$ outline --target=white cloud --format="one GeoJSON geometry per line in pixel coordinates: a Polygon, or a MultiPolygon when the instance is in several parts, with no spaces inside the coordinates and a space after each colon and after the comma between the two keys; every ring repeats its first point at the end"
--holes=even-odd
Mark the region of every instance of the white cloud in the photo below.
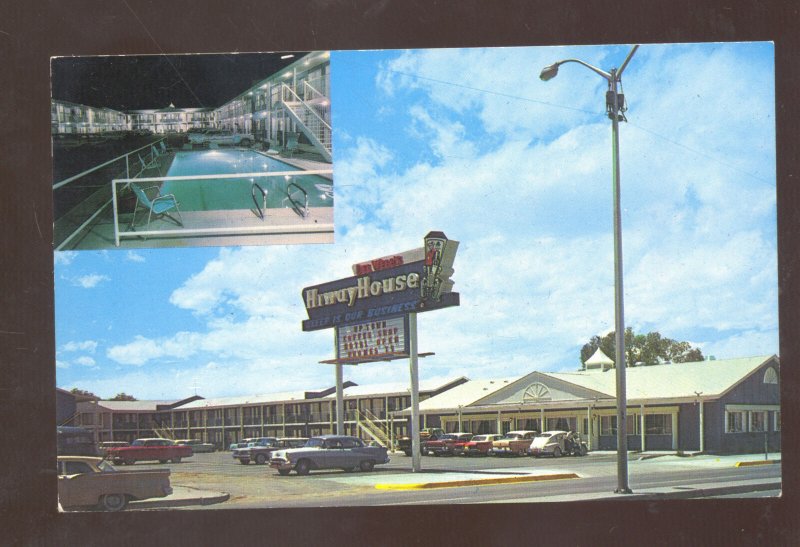
{"type": "Polygon", "coordinates": [[[66,351],[70,352],[77,351],[87,351],[90,353],[94,353],[98,345],[98,342],[93,340],[87,340],[79,342],[72,341],[67,343],[62,346],[62,351],[66,351]]]}
{"type": "Polygon", "coordinates": [[[56,368],[61,369],[66,369],[70,368],[70,366],[68,362],[61,360],[56,360],[56,368]]]}
{"type": "Polygon", "coordinates": [[[73,279],[73,284],[87,289],[95,287],[102,282],[110,280],[109,276],[98,274],[88,274],[90,275],[81,276],[73,279]]]}
{"type": "Polygon", "coordinates": [[[134,251],[129,250],[126,254],[126,260],[133,262],[142,263],[146,261],[145,257],[138,253],[134,251]]]}
{"type": "Polygon", "coordinates": [[[82,356],[73,360],[74,363],[83,366],[88,367],[92,367],[96,365],[96,361],[92,358],[88,356],[82,356]]]}
{"type": "Polygon", "coordinates": [[[70,265],[75,259],[78,256],[78,252],[74,251],[54,251],[54,263],[57,265],[70,265]]]}

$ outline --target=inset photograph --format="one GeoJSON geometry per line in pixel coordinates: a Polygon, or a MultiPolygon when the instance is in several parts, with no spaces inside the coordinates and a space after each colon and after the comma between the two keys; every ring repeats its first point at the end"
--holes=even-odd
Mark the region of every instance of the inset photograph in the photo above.
{"type": "Polygon", "coordinates": [[[122,248],[332,243],[334,238],[332,144],[329,51],[240,54],[77,57],[51,59],[51,115],[55,250],[96,250],[122,248]]]}

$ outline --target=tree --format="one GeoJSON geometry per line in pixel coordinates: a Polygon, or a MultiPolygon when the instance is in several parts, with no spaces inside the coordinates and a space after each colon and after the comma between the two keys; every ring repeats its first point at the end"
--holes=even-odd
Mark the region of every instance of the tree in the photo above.
{"type": "Polygon", "coordinates": [[[83,390],[76,388],[72,388],[70,391],[71,394],[96,400],[101,399],[93,393],[88,391],[83,390]]]}
{"type": "MultiPolygon", "coordinates": [[[[651,332],[645,335],[635,334],[629,326],[625,332],[626,366],[646,366],[669,362],[685,362],[702,361],[704,357],[700,349],[691,346],[688,342],[678,341],[664,337],[658,332],[651,332]]],[[[583,370],[585,367],[585,361],[591,357],[599,347],[610,359],[615,359],[616,340],[614,330],[604,336],[593,336],[588,343],[582,347],[580,357],[583,370]]]]}
{"type": "Polygon", "coordinates": [[[134,397],[123,392],[119,393],[109,400],[114,401],[136,401],[138,400],[134,397]]]}

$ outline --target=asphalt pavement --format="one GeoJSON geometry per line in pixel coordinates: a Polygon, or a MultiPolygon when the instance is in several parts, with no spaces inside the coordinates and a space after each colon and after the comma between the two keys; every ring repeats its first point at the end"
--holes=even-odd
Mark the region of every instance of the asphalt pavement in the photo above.
{"type": "MultiPolygon", "coordinates": [[[[571,480],[581,478],[578,474],[570,472],[565,473],[533,467],[502,470],[472,471],[437,469],[415,473],[410,469],[394,469],[387,473],[378,473],[336,476],[335,480],[355,486],[373,487],[380,490],[399,490],[470,487],[492,484],[516,483],[551,480],[571,480]]],[[[721,485],[714,483],[639,489],[631,494],[616,494],[612,492],[585,493],[580,495],[581,500],[615,499],[622,500],[703,498],[780,489],[780,478],[766,478],[735,481],[721,485]]],[[[723,456],[708,455],[680,456],[673,453],[643,453],[629,455],[630,460],[646,460],[651,464],[685,465],[692,468],[713,467],[733,467],[780,464],[780,454],[739,455],[723,456]]],[[[131,502],[130,509],[145,509],[202,506],[222,503],[230,499],[230,493],[206,490],[173,484],[173,493],[168,497],[131,502]]],[[[517,499],[518,502],[542,502],[575,501],[575,494],[567,496],[550,496],[545,498],[517,499]]]]}

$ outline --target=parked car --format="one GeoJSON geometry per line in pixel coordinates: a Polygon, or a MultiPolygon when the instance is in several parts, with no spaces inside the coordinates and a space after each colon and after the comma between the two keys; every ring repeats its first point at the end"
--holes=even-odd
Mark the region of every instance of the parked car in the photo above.
{"type": "Polygon", "coordinates": [[[491,453],[494,455],[503,455],[507,454],[526,455],[537,432],[530,430],[520,430],[518,431],[511,431],[499,439],[494,441],[491,453]]]}
{"type": "MultiPolygon", "coordinates": [[[[444,434],[444,430],[440,428],[424,428],[419,432],[420,442],[420,447],[426,440],[433,440],[444,434]]],[[[398,449],[405,453],[405,455],[410,457],[412,454],[412,438],[405,436],[407,437],[401,437],[397,442],[398,449]]]]}
{"type": "Polygon", "coordinates": [[[273,437],[263,437],[265,438],[260,438],[256,441],[250,442],[243,446],[239,446],[233,450],[232,455],[233,458],[239,460],[240,463],[247,464],[253,459],[251,456],[251,450],[256,447],[274,447],[277,442],[277,438],[273,437]]]}
{"type": "Polygon", "coordinates": [[[554,457],[559,457],[562,455],[569,455],[584,456],[589,452],[579,433],[557,430],[544,432],[536,436],[533,441],[530,448],[530,454],[535,457],[539,457],[543,455],[550,455],[554,457]]]}
{"type": "Polygon", "coordinates": [[[253,135],[245,133],[234,133],[227,130],[210,129],[203,132],[194,132],[188,133],[188,139],[191,144],[213,144],[250,146],[255,140],[253,135]]]}
{"type": "Polygon", "coordinates": [[[132,471],[119,472],[110,463],[98,457],[76,456],[58,456],[58,499],[61,506],[66,509],[80,507],[97,507],[109,511],[119,511],[125,508],[128,501],[169,496],[173,490],[170,483],[170,470],[132,471]]]}
{"type": "Polygon", "coordinates": [[[109,448],[123,447],[131,445],[130,443],[125,441],[106,441],[99,443],[99,454],[101,457],[105,457],[109,448]]]}
{"type": "Polygon", "coordinates": [[[421,451],[423,455],[452,455],[462,450],[464,444],[473,438],[473,433],[453,433],[451,434],[445,434],[440,436],[436,439],[428,440],[423,443],[421,451]]]}
{"type": "Polygon", "coordinates": [[[253,437],[251,438],[245,438],[235,443],[231,443],[229,447],[230,450],[233,451],[240,448],[245,448],[251,443],[257,443],[264,442],[269,439],[276,439],[273,437],[253,437]]]}
{"type": "Polygon", "coordinates": [[[193,452],[191,446],[177,445],[172,440],[160,438],[145,438],[135,440],[128,446],[111,448],[107,449],[107,453],[106,458],[111,460],[116,464],[122,464],[131,465],[138,461],[158,461],[163,464],[170,460],[174,463],[180,463],[183,458],[192,456],[193,452]]]}
{"type": "Polygon", "coordinates": [[[358,469],[365,471],[371,471],[375,465],[389,463],[389,457],[386,447],[376,447],[366,446],[358,437],[335,435],[325,435],[310,438],[303,448],[283,449],[272,452],[269,466],[277,470],[280,475],[288,475],[293,469],[299,475],[307,475],[311,469],[341,469],[349,472],[358,469]]]}
{"type": "Polygon", "coordinates": [[[483,455],[488,455],[492,448],[494,441],[499,439],[503,436],[499,434],[483,434],[481,435],[476,435],[471,439],[460,447],[455,453],[457,454],[469,456],[474,454],[483,455]]]}
{"type": "MultiPolygon", "coordinates": [[[[303,447],[309,439],[305,438],[280,438],[268,443],[262,444],[250,443],[247,449],[240,449],[244,452],[238,458],[241,464],[247,464],[252,461],[259,465],[266,464],[269,460],[272,452],[279,449],[298,448],[303,447]]],[[[238,456],[234,455],[235,459],[238,456]]]]}
{"type": "Polygon", "coordinates": [[[212,443],[205,443],[198,439],[182,439],[174,441],[176,445],[191,446],[193,453],[203,453],[212,452],[216,449],[212,443]]]}

